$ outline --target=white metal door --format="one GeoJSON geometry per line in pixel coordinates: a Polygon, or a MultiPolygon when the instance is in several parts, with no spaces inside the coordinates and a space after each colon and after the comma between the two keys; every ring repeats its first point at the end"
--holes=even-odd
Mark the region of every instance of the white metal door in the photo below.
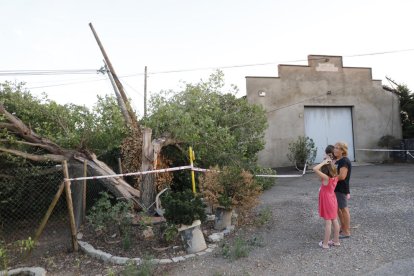
{"type": "Polygon", "coordinates": [[[348,158],[352,161],[354,161],[353,131],[352,128],[352,118],[351,107],[305,107],[305,112],[304,116],[305,122],[305,135],[313,139],[318,150],[315,162],[322,162],[324,155],[324,150],[329,143],[333,145],[337,142],[342,141],[347,143],[348,147],[348,158]]]}

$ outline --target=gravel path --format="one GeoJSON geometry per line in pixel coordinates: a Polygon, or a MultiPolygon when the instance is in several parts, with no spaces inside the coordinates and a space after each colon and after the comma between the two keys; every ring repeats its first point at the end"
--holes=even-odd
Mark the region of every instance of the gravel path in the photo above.
{"type": "MultiPolygon", "coordinates": [[[[232,261],[217,254],[210,254],[173,265],[167,269],[167,275],[328,275],[414,275],[414,164],[385,164],[377,165],[354,166],[351,179],[351,193],[350,208],[353,231],[351,238],[342,241],[341,246],[323,250],[317,246],[323,235],[323,220],[319,218],[317,210],[318,194],[320,182],[314,174],[310,173],[300,178],[278,178],[275,186],[263,194],[258,209],[270,208],[273,216],[265,226],[258,228],[248,228],[237,231],[237,235],[248,237],[255,237],[263,241],[263,245],[254,247],[247,257],[232,261]]],[[[291,174],[292,172],[280,172],[280,174],[291,174]]]]}

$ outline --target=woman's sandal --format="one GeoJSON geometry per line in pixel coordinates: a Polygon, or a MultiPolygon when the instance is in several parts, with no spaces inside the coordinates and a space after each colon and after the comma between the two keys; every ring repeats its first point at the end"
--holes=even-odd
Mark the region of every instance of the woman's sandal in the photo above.
{"type": "Polygon", "coordinates": [[[329,240],[331,241],[328,241],[328,245],[331,246],[340,246],[340,242],[333,242],[333,240],[329,240]]]}
{"type": "Polygon", "coordinates": [[[328,245],[326,246],[323,245],[323,241],[321,241],[320,240],[319,245],[322,249],[329,249],[329,242],[328,245]]]}

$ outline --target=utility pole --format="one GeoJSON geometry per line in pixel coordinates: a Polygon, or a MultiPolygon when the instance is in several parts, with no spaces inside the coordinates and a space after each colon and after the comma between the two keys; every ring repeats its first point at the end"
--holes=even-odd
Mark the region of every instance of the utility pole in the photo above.
{"type": "Polygon", "coordinates": [[[146,118],[147,114],[147,66],[145,66],[144,75],[144,118],[146,118]]]}
{"type": "Polygon", "coordinates": [[[137,129],[139,128],[139,124],[136,118],[136,116],[130,105],[129,101],[126,95],[123,87],[117,76],[113,67],[100,40],[91,22],[89,25],[91,29],[103,56],[106,63],[106,65],[114,80],[117,87],[122,100],[125,104],[130,120],[126,120],[126,122],[131,122],[133,127],[137,129]]]}

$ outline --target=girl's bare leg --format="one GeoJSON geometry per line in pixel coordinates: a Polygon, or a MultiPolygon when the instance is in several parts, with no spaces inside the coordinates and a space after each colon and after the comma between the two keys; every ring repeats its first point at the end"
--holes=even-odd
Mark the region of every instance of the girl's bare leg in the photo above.
{"type": "Polygon", "coordinates": [[[340,227],[337,219],[333,219],[335,220],[332,220],[334,233],[333,242],[336,244],[340,243],[339,242],[339,235],[340,227]]]}
{"type": "Polygon", "coordinates": [[[329,246],[328,243],[330,239],[331,231],[331,224],[332,224],[331,220],[325,220],[325,232],[324,236],[323,245],[324,247],[328,247],[329,246]]]}

